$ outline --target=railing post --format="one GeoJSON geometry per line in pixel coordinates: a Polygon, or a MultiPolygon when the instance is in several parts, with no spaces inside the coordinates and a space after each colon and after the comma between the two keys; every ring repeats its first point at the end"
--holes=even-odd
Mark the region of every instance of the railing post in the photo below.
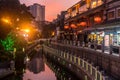
{"type": "Polygon", "coordinates": [[[97,48],[97,43],[95,41],[94,46],[95,51],[97,48]]]}
{"type": "Polygon", "coordinates": [[[80,46],[80,41],[77,41],[77,46],[80,46]]]}
{"type": "Polygon", "coordinates": [[[85,43],[83,41],[82,46],[83,47],[85,47],[85,43]]]}
{"type": "Polygon", "coordinates": [[[76,56],[74,56],[74,63],[76,63],[76,56]]]}
{"type": "Polygon", "coordinates": [[[119,48],[119,58],[120,56],[120,46],[119,48]]]}
{"type": "Polygon", "coordinates": [[[78,65],[80,65],[80,58],[78,56],[78,65]]]}
{"type": "Polygon", "coordinates": [[[110,45],[110,49],[109,50],[111,55],[112,53],[112,45],[110,45]]]}

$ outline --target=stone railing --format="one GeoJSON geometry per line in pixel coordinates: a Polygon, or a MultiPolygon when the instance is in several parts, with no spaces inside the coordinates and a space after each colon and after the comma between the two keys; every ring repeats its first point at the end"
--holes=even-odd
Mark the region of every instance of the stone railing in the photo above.
{"type": "Polygon", "coordinates": [[[52,42],[55,43],[59,43],[65,45],[75,46],[80,47],[84,47],[96,50],[97,51],[98,51],[112,55],[116,56],[120,56],[120,46],[116,46],[110,45],[109,47],[105,47],[102,43],[101,45],[99,44],[93,43],[89,43],[85,44],[84,42],[76,41],[62,40],[64,41],[52,42]]]}
{"type": "Polygon", "coordinates": [[[50,48],[50,47],[44,45],[43,48],[45,52],[51,53],[51,54],[56,56],[60,58],[66,60],[64,61],[69,61],[70,63],[75,65],[76,67],[77,65],[77,68],[82,70],[86,75],[85,74],[85,79],[88,80],[88,78],[92,78],[89,80],[107,80],[108,78],[109,77],[105,75],[104,72],[99,70],[98,66],[93,66],[93,64],[91,63],[88,62],[90,61],[86,61],[86,60],[79,57],[75,55],[71,54],[68,52],[62,51],[59,49],[50,48]]]}

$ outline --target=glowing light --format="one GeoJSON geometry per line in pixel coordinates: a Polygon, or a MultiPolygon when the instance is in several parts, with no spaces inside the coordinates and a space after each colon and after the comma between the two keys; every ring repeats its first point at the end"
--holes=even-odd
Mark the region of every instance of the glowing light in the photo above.
{"type": "Polygon", "coordinates": [[[84,27],[85,26],[87,26],[87,23],[85,22],[80,22],[80,25],[84,27]]]}
{"type": "Polygon", "coordinates": [[[19,30],[18,26],[16,29],[19,30]]]}
{"type": "Polygon", "coordinates": [[[23,30],[28,33],[31,31],[28,29],[23,30]]]}
{"type": "Polygon", "coordinates": [[[29,57],[27,55],[26,61],[30,61],[29,57]]]}
{"type": "Polygon", "coordinates": [[[28,37],[28,34],[23,34],[24,37],[28,37]]]}
{"type": "Polygon", "coordinates": [[[56,35],[55,34],[55,32],[52,32],[52,36],[56,35]]]}
{"type": "Polygon", "coordinates": [[[70,27],[68,26],[64,26],[64,29],[68,29],[70,27]]]}
{"type": "Polygon", "coordinates": [[[77,32],[81,33],[83,31],[81,30],[77,32]]]}
{"type": "Polygon", "coordinates": [[[91,8],[90,7],[91,0],[86,0],[87,6],[87,8],[91,8]]]}
{"type": "Polygon", "coordinates": [[[4,18],[1,19],[1,20],[6,23],[9,24],[11,24],[10,19],[4,18]]]}
{"type": "Polygon", "coordinates": [[[71,28],[76,28],[78,27],[74,24],[71,24],[71,28]]]}
{"type": "Polygon", "coordinates": [[[100,23],[102,19],[100,18],[102,17],[95,17],[94,20],[95,22],[100,23]]]}

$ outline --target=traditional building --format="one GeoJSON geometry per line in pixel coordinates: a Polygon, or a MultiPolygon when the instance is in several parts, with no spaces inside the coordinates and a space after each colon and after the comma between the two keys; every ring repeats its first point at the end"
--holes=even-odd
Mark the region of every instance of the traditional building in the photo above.
{"type": "Polygon", "coordinates": [[[54,24],[56,28],[55,33],[56,31],[56,35],[58,39],[63,38],[63,35],[62,37],[64,30],[64,20],[66,11],[61,11],[61,13],[57,15],[57,18],[53,20],[53,24],[54,24]]]}
{"type": "Polygon", "coordinates": [[[90,40],[90,42],[94,42],[98,45],[97,48],[101,48],[102,45],[106,47],[104,48],[108,48],[111,46],[109,45],[119,46],[120,44],[120,1],[118,0],[82,0],[80,1],[68,9],[67,8],[67,13],[65,15],[64,28],[66,31],[65,36],[69,37],[65,39],[70,40],[78,40],[82,42],[88,43],[90,40]],[[71,35],[72,33],[72,37],[70,37],[71,35]],[[76,36],[77,34],[77,38],[76,36]]]}
{"type": "Polygon", "coordinates": [[[84,35],[82,35],[84,31],[89,32],[87,31],[94,27],[98,24],[102,23],[104,20],[104,14],[103,16],[105,7],[104,4],[105,3],[101,0],[82,0],[80,1],[68,9],[67,8],[67,12],[65,16],[65,26],[66,30],[68,28],[73,31],[70,31],[75,33],[70,33],[67,35],[72,34],[74,35],[72,36],[78,35],[77,38],[78,38],[77,40],[83,41],[83,39],[86,43],[87,41],[87,37],[85,32],[84,35]]]}

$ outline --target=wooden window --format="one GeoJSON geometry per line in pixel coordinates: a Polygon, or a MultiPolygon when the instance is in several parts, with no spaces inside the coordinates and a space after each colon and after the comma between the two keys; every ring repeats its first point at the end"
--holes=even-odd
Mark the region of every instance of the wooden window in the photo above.
{"type": "Polygon", "coordinates": [[[118,17],[120,17],[120,10],[119,8],[117,13],[118,17]]]}
{"type": "Polygon", "coordinates": [[[113,19],[115,14],[114,15],[114,11],[110,11],[112,12],[108,12],[108,19],[113,19]]]}

